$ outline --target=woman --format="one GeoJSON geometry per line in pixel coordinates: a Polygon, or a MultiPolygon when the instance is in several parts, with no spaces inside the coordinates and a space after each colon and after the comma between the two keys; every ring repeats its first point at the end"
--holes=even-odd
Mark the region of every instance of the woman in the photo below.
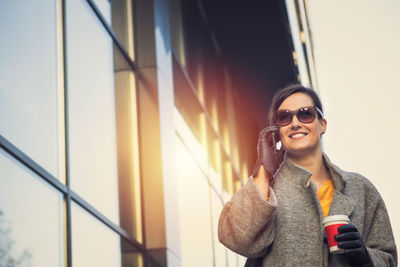
{"type": "Polygon", "coordinates": [[[253,173],[250,177],[248,183],[235,194],[230,201],[225,204],[219,219],[218,234],[220,242],[230,249],[248,258],[245,266],[397,266],[397,251],[387,211],[380,195],[371,182],[359,174],[344,171],[332,163],[321,148],[321,138],[327,127],[327,121],[324,117],[321,103],[316,93],[311,89],[298,85],[293,85],[278,91],[274,97],[269,114],[268,124],[272,126],[265,129],[260,133],[257,147],[258,157],[253,173]],[[339,247],[345,250],[343,254],[330,254],[321,221],[328,215],[347,215],[352,223],[339,227],[339,233],[335,237],[339,247]],[[282,147],[280,151],[275,151],[274,138],[281,140],[282,147]]]}

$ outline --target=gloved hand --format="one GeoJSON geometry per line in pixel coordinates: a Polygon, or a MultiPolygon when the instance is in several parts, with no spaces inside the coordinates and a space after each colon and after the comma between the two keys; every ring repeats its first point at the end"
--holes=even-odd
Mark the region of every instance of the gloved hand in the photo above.
{"type": "Polygon", "coordinates": [[[348,256],[353,266],[372,266],[372,263],[364,243],[361,237],[361,235],[357,228],[352,224],[346,224],[348,225],[343,225],[338,228],[338,234],[334,238],[338,243],[338,247],[344,249],[344,254],[348,256]]]}
{"type": "Polygon", "coordinates": [[[274,152],[277,150],[273,147],[277,144],[273,143],[277,140],[273,140],[273,133],[278,134],[278,126],[271,126],[267,127],[260,131],[258,139],[257,150],[257,160],[252,173],[253,177],[257,174],[262,163],[263,167],[272,177],[276,171],[279,167],[283,159],[284,153],[282,148],[280,151],[274,152]]]}

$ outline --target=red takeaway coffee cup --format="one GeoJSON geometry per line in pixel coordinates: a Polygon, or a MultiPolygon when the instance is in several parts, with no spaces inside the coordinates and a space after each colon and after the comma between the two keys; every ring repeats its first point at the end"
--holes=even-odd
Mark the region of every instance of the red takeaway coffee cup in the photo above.
{"type": "Polygon", "coordinates": [[[334,237],[337,233],[338,235],[338,227],[351,223],[347,215],[333,215],[327,217],[323,220],[323,224],[325,231],[329,247],[330,253],[333,254],[338,254],[343,253],[343,249],[340,249],[337,245],[337,243],[334,237]]]}

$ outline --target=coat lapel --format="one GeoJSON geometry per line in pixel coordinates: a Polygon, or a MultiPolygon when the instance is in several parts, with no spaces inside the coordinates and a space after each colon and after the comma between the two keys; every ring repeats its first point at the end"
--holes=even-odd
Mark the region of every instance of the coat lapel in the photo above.
{"type": "MultiPolygon", "coordinates": [[[[335,190],[331,205],[329,211],[329,215],[346,215],[349,217],[355,207],[355,201],[350,198],[342,193],[346,186],[347,174],[338,167],[331,162],[327,155],[323,151],[322,155],[325,164],[328,168],[335,186],[335,190]]],[[[307,183],[309,178],[312,174],[307,170],[291,161],[290,159],[285,157],[285,160],[281,167],[279,174],[286,177],[292,182],[300,185],[304,187],[308,187],[310,185],[307,183]]],[[[316,202],[319,207],[319,201],[315,188],[314,193],[316,202]]],[[[322,210],[320,210],[321,217],[323,220],[322,210]]]]}
{"type": "Polygon", "coordinates": [[[331,205],[329,212],[329,215],[346,215],[349,217],[355,207],[355,201],[348,197],[344,195],[344,194],[337,190],[335,190],[331,205]]]}
{"type": "Polygon", "coordinates": [[[330,172],[332,178],[335,185],[335,190],[334,194],[328,215],[346,215],[349,217],[355,207],[355,201],[342,193],[346,185],[347,178],[345,173],[338,167],[331,162],[325,153],[323,153],[323,157],[324,161],[330,172]]]}

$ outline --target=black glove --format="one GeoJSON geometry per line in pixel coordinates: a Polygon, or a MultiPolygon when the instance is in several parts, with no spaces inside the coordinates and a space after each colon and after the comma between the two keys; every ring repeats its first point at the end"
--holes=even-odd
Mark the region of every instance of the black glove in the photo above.
{"type": "Polygon", "coordinates": [[[276,171],[279,167],[283,159],[284,153],[283,149],[277,151],[275,147],[276,144],[274,138],[277,138],[278,130],[279,128],[276,126],[267,127],[260,131],[258,139],[257,150],[257,160],[252,173],[253,177],[257,174],[262,163],[263,167],[272,177],[276,171]]]}
{"type": "Polygon", "coordinates": [[[338,228],[338,234],[334,238],[338,243],[338,247],[344,249],[344,254],[348,256],[353,266],[372,266],[372,263],[360,233],[357,229],[353,224],[346,224],[348,225],[343,225],[338,228]]]}

